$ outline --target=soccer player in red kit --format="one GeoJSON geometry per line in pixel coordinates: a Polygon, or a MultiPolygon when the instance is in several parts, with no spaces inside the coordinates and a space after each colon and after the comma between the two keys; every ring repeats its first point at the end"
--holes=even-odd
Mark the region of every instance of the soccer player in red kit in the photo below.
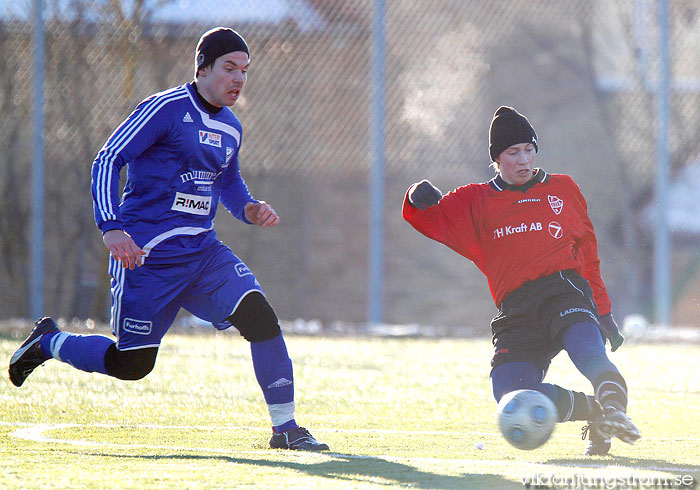
{"type": "Polygon", "coordinates": [[[534,389],[550,397],[557,407],[559,421],[587,420],[583,435],[588,435],[587,455],[607,455],[614,436],[632,445],[641,435],[627,415],[627,385],[619,371],[606,355],[605,338],[614,352],[623,341],[611,312],[611,304],[600,271],[595,232],[588,215],[586,202],[574,180],[567,175],[550,174],[534,165],[538,147],[537,136],[528,119],[510,107],[501,107],[495,113],[489,132],[491,160],[497,174],[490,182],[463,186],[444,195],[426,179],[408,188],[403,205],[403,216],[415,229],[469,259],[486,275],[498,312],[491,324],[495,351],[492,361],[491,382],[497,403],[505,393],[521,389],[534,389]],[[590,397],[543,381],[551,361],[562,349],[566,351],[577,369],[592,383],[595,395],[590,397]]]}

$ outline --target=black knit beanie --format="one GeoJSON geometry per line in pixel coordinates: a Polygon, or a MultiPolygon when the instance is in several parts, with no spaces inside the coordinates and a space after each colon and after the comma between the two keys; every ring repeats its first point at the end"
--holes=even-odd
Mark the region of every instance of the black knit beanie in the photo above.
{"type": "Polygon", "coordinates": [[[196,47],[195,60],[195,77],[199,69],[210,64],[217,58],[225,54],[236,51],[243,51],[249,55],[249,48],[242,36],[232,29],[223,27],[216,27],[204,33],[200,38],[196,47]]]}
{"type": "Polygon", "coordinates": [[[537,140],[537,136],[534,129],[529,122],[527,118],[519,113],[513,107],[501,106],[495,113],[489,131],[489,151],[491,160],[495,162],[497,157],[506,149],[513,145],[523,143],[532,143],[538,152],[537,140]]]}

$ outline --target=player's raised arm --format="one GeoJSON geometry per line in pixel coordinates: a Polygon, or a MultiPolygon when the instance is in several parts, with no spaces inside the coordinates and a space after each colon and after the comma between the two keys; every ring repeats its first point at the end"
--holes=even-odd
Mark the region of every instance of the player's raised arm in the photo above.
{"type": "Polygon", "coordinates": [[[429,181],[425,179],[412,185],[408,192],[408,200],[411,205],[421,210],[437,205],[442,196],[442,192],[429,181]]]}

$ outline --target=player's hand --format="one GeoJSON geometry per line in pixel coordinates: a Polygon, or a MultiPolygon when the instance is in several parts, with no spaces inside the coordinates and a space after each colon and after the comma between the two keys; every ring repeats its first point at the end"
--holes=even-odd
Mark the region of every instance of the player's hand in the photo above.
{"type": "Polygon", "coordinates": [[[130,235],[126,232],[119,229],[107,231],[103,236],[103,241],[106,247],[114,259],[122,262],[122,266],[131,270],[142,265],[142,257],[146,253],[138,247],[130,235]]]}
{"type": "Polygon", "coordinates": [[[246,219],[253,224],[264,228],[268,227],[275,226],[279,223],[280,219],[272,207],[267,203],[263,201],[256,203],[249,202],[245,205],[244,211],[246,219]]]}
{"type": "Polygon", "coordinates": [[[624,338],[619,331],[618,326],[611,313],[601,316],[600,321],[601,330],[604,336],[609,342],[611,347],[611,351],[614,352],[621,346],[624,341],[624,338]]]}
{"type": "Polygon", "coordinates": [[[427,180],[423,180],[420,182],[413,185],[408,194],[408,200],[413,206],[421,210],[437,205],[442,196],[440,190],[427,180]]]}

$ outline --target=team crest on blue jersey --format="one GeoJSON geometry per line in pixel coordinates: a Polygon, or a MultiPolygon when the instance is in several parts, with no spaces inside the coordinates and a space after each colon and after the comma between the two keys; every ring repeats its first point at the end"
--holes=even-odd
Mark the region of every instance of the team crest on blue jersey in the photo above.
{"type": "Polygon", "coordinates": [[[208,145],[216,147],[221,148],[222,144],[221,143],[221,134],[199,130],[199,143],[208,145]]]}
{"type": "Polygon", "coordinates": [[[232,156],[234,152],[234,148],[227,146],[226,149],[225,164],[224,162],[223,168],[225,168],[227,167],[232,156]]]}

